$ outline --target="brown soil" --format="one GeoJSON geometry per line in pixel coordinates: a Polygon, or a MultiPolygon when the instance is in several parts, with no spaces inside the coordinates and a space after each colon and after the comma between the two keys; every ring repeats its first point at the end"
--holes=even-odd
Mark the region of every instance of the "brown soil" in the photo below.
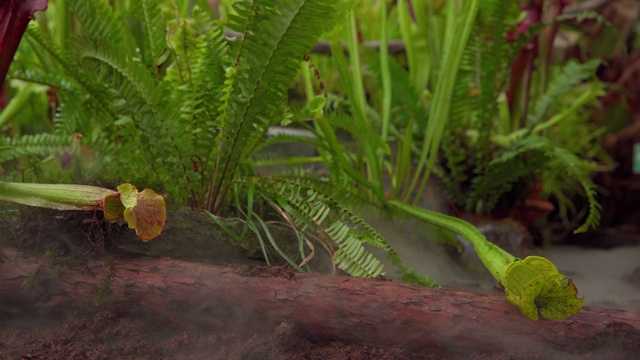
{"type": "MultiPolygon", "coordinates": [[[[124,311],[120,306],[84,304],[66,313],[41,312],[8,304],[0,304],[0,359],[264,359],[436,359],[431,352],[417,354],[399,346],[376,346],[372,344],[346,344],[339,341],[325,340],[319,341],[312,336],[298,332],[293,324],[282,322],[268,331],[248,328],[240,322],[232,329],[216,324],[194,324],[193,319],[183,319],[182,315],[153,313],[136,304],[124,311]]],[[[258,282],[267,270],[271,274],[285,276],[293,271],[284,265],[269,268],[255,267],[261,262],[253,238],[241,248],[203,214],[181,211],[171,214],[165,233],[155,241],[144,244],[136,241],[128,230],[115,226],[101,227],[85,215],[68,213],[63,215],[46,212],[23,210],[21,224],[12,223],[5,214],[1,227],[15,231],[0,231],[0,245],[12,245],[35,254],[47,251],[55,256],[52,265],[62,269],[69,264],[69,259],[80,260],[87,257],[104,257],[111,253],[126,253],[131,255],[162,256],[169,254],[173,257],[217,264],[237,266],[238,273],[255,277],[258,282]]],[[[237,224],[226,224],[235,230],[239,229],[237,224]]]]}
{"type": "Polygon", "coordinates": [[[182,324],[175,320],[152,318],[143,313],[119,313],[105,308],[79,310],[69,315],[62,322],[41,326],[45,323],[21,324],[3,321],[4,327],[0,332],[0,352],[4,353],[2,359],[212,359],[435,359],[434,355],[425,355],[408,352],[401,346],[378,347],[366,344],[344,344],[338,341],[318,343],[297,333],[293,324],[281,323],[269,334],[248,332],[244,334],[222,328],[203,328],[182,324]]]}
{"type": "MultiPolygon", "coordinates": [[[[625,359],[639,351],[640,337],[638,330],[623,323],[612,323],[595,338],[588,339],[579,354],[563,352],[559,349],[541,349],[537,352],[479,348],[478,352],[459,354],[449,346],[427,343],[421,348],[409,348],[402,344],[346,343],[338,339],[321,338],[308,331],[303,331],[292,321],[284,321],[258,329],[240,317],[235,325],[214,321],[193,321],[198,313],[207,309],[195,309],[190,313],[159,313],[135,304],[113,306],[107,301],[100,305],[90,304],[93,299],[88,300],[65,313],[49,311],[44,313],[14,304],[0,304],[0,359],[272,359],[533,359],[548,358],[625,359]]],[[[201,250],[196,256],[207,257],[206,254],[227,251],[222,265],[232,266],[238,274],[260,281],[263,276],[292,277],[294,272],[286,266],[258,267],[255,252],[235,247],[230,239],[203,222],[199,214],[186,213],[177,217],[175,213],[164,237],[148,244],[145,250],[130,239],[130,234],[118,228],[96,228],[95,223],[82,218],[64,217],[50,218],[37,214],[34,218],[24,217],[32,226],[3,223],[1,228],[18,230],[0,232],[0,246],[13,246],[41,254],[47,251],[54,256],[48,266],[58,266],[63,272],[65,266],[80,266],[70,264],[69,259],[105,258],[111,253],[132,255],[132,262],[142,252],[144,256],[166,256],[167,251],[183,258],[188,251],[177,254],[177,247],[171,245],[176,239],[185,247],[192,242],[201,250]],[[177,220],[194,216],[199,226],[184,226],[177,220]],[[209,245],[200,242],[199,235],[206,235],[209,245]]]]}

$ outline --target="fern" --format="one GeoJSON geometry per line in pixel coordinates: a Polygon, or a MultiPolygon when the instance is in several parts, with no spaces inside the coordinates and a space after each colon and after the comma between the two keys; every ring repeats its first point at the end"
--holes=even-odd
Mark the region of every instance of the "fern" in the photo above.
{"type": "Polygon", "coordinates": [[[120,17],[116,15],[110,5],[105,1],[100,1],[90,0],[86,1],[80,0],[70,0],[69,7],[73,13],[75,13],[82,25],[84,34],[88,37],[96,40],[119,46],[122,53],[127,54],[131,54],[130,42],[128,42],[123,22],[120,17]]]}
{"type": "MultiPolygon", "coordinates": [[[[192,205],[219,213],[226,203],[226,194],[238,183],[237,174],[252,174],[251,160],[257,150],[277,141],[297,139],[277,137],[263,143],[268,127],[290,117],[291,111],[286,104],[287,91],[304,55],[333,23],[333,19],[353,5],[351,0],[294,0],[290,1],[256,0],[235,3],[237,14],[231,16],[229,26],[244,34],[239,42],[230,45],[223,35],[223,24],[215,24],[200,10],[194,9],[192,18],[165,22],[156,1],[144,0],[132,3],[120,13],[113,10],[107,0],[69,0],[69,5],[80,27],[68,51],[57,48],[37,29],[31,29],[27,41],[37,55],[36,72],[15,72],[16,77],[53,86],[61,94],[55,133],[0,140],[0,161],[24,155],[52,153],[72,144],[71,132],[81,131],[87,141],[82,143],[99,150],[105,169],[116,168],[124,174],[148,174],[164,184],[171,195],[186,196],[192,205]]],[[[241,179],[239,183],[257,188],[267,202],[287,212],[299,231],[310,231],[337,248],[333,258],[339,267],[356,276],[373,277],[382,274],[383,266],[367,249],[367,245],[382,248],[407,280],[433,286],[427,278],[418,276],[404,265],[395,251],[376,231],[332,196],[362,203],[361,193],[340,188],[355,189],[354,180],[362,180],[351,165],[362,166],[356,155],[345,152],[335,136],[334,129],[344,129],[361,137],[378,136],[368,127],[352,123],[344,114],[334,113],[320,120],[316,139],[305,139],[333,158],[330,167],[339,175],[345,168],[352,176],[336,176],[334,184],[309,177],[241,179]]],[[[259,219],[250,226],[253,232],[266,225],[259,219]]],[[[385,142],[371,141],[377,148],[387,150],[385,142]]],[[[256,217],[247,211],[248,222],[256,217]]],[[[105,290],[112,276],[105,277],[105,290]]]]}
{"type": "MultiPolygon", "coordinates": [[[[420,128],[425,128],[428,115],[428,113],[423,106],[423,101],[419,90],[414,87],[410,79],[407,71],[403,70],[398,62],[393,58],[389,58],[389,67],[391,84],[392,108],[392,112],[396,126],[404,128],[413,121],[420,128]]],[[[374,54],[366,57],[369,71],[371,72],[379,87],[382,87],[382,75],[380,69],[381,66],[378,54],[374,54]]],[[[406,129],[412,131],[415,129],[406,129]]]]}
{"type": "Polygon", "coordinates": [[[341,129],[345,130],[350,134],[357,138],[365,138],[374,146],[384,152],[389,154],[389,147],[387,143],[383,142],[379,135],[370,127],[358,122],[353,121],[349,115],[341,112],[333,112],[326,114],[325,118],[329,124],[335,129],[341,129]]]}
{"type": "Polygon", "coordinates": [[[218,108],[225,76],[225,70],[231,63],[228,47],[224,39],[222,28],[218,25],[213,25],[203,12],[197,7],[193,9],[193,22],[184,22],[174,35],[170,38],[176,61],[167,71],[167,76],[163,79],[168,82],[173,89],[172,96],[179,105],[180,116],[186,127],[185,131],[191,135],[191,141],[194,145],[194,153],[206,164],[210,164],[209,154],[219,126],[215,121],[220,113],[218,108]]]}
{"type": "Polygon", "coordinates": [[[37,155],[42,156],[63,151],[64,147],[70,145],[72,140],[71,136],[65,136],[43,133],[32,135],[25,135],[18,138],[0,137],[0,163],[9,161],[22,156],[31,155],[37,155]]]}
{"type": "Polygon", "coordinates": [[[593,75],[600,62],[599,60],[592,60],[583,64],[572,61],[565,65],[560,73],[554,77],[553,81],[548,86],[548,88],[544,95],[537,101],[533,111],[528,120],[528,127],[531,131],[545,116],[549,109],[559,96],[569,91],[577,85],[593,75]]]}
{"type": "Polygon", "coordinates": [[[55,88],[60,91],[72,93],[78,92],[78,88],[73,79],[63,74],[38,72],[31,70],[15,70],[10,73],[10,78],[40,84],[55,88]]]}
{"type": "MultiPolygon", "coordinates": [[[[538,179],[566,167],[568,177],[581,185],[590,207],[589,216],[580,230],[597,223],[599,210],[595,196],[595,188],[588,178],[590,163],[570,151],[581,151],[575,148],[563,149],[566,142],[554,143],[559,137],[544,138],[537,136],[540,126],[569,125],[548,122],[543,121],[561,97],[592,76],[599,62],[593,61],[582,64],[572,62],[566,65],[536,100],[528,117],[528,122],[523,129],[510,129],[511,125],[499,126],[501,95],[505,88],[509,67],[520,49],[545,27],[538,23],[516,39],[508,38],[507,33],[512,30],[518,15],[517,5],[494,0],[482,2],[474,34],[466,48],[459,75],[456,81],[447,134],[440,153],[441,163],[437,174],[445,190],[455,202],[469,211],[488,212],[508,200],[517,201],[523,189],[538,179]],[[513,132],[508,135],[498,135],[497,130],[508,129],[513,132]],[[579,166],[567,165],[571,162],[583,164],[579,166]]],[[[583,104],[595,101],[595,95],[590,98],[584,95],[583,104]]],[[[563,182],[565,188],[570,190],[575,182],[563,182]]],[[[520,118],[516,111],[511,116],[520,118]]],[[[512,119],[500,119],[511,123],[512,119]]]]}
{"type": "Polygon", "coordinates": [[[64,79],[72,81],[71,86],[78,88],[78,94],[86,93],[90,96],[91,102],[86,104],[94,111],[94,115],[99,114],[98,118],[107,117],[113,117],[110,107],[110,98],[106,88],[92,79],[90,75],[84,72],[80,64],[72,54],[59,48],[52,42],[47,40],[41,32],[35,26],[30,26],[25,37],[30,46],[38,55],[41,60],[42,66],[39,70],[39,74],[45,74],[49,72],[49,67],[61,67],[64,71],[64,79]]]}
{"type": "Polygon", "coordinates": [[[589,173],[592,167],[582,159],[577,156],[573,153],[561,148],[553,148],[554,161],[552,164],[556,170],[558,176],[568,176],[573,179],[581,185],[588,202],[589,209],[587,217],[579,228],[574,231],[577,233],[585,232],[591,227],[596,228],[600,221],[600,214],[601,206],[597,200],[597,187],[589,177],[589,173]]]}
{"type": "MultiPolygon", "coordinates": [[[[115,21],[108,19],[107,24],[96,22],[91,11],[84,11],[87,2],[77,3],[72,2],[72,8],[76,9],[79,20],[87,30],[87,35],[81,38],[81,48],[80,55],[84,62],[93,72],[97,72],[99,80],[107,85],[115,94],[121,106],[118,110],[132,119],[132,126],[128,128],[134,131],[130,136],[137,140],[138,152],[131,148],[131,144],[122,150],[141,153],[141,160],[152,166],[154,170],[167,179],[181,170],[180,176],[186,183],[190,183],[188,169],[192,164],[181,154],[190,154],[194,152],[183,124],[172,120],[178,117],[172,102],[163,101],[169,96],[169,83],[159,82],[150,76],[144,65],[135,59],[131,53],[122,52],[113,41],[98,38],[111,31],[99,30],[115,21]],[[95,34],[95,38],[88,36],[95,34]]],[[[120,29],[116,26],[112,31],[118,33],[120,29]]]]}
{"type": "MultiPolygon", "coordinates": [[[[594,166],[582,159],[577,155],[562,148],[554,146],[547,138],[536,136],[530,136],[522,140],[517,146],[503,152],[501,156],[489,163],[484,174],[475,178],[471,189],[467,206],[470,207],[474,204],[481,204],[483,211],[491,211],[497,203],[501,196],[511,190],[513,184],[522,179],[527,179],[527,176],[531,182],[532,169],[543,169],[552,173],[556,177],[571,179],[567,187],[572,187],[570,183],[578,183],[583,189],[583,194],[587,197],[589,207],[588,216],[576,232],[584,232],[590,227],[595,227],[599,223],[601,207],[597,201],[597,192],[596,185],[590,180],[589,175],[594,166]]],[[[469,208],[467,210],[479,210],[469,208]]]]}
{"type": "Polygon", "coordinates": [[[241,159],[247,155],[242,149],[252,149],[257,141],[263,136],[270,125],[274,124],[274,112],[285,98],[288,85],[296,72],[302,55],[312,47],[321,33],[328,29],[332,22],[326,19],[333,19],[341,2],[325,0],[293,0],[276,4],[270,0],[256,0],[252,2],[240,2],[235,4],[238,11],[238,17],[232,17],[231,27],[241,31],[244,35],[233,69],[229,73],[226,98],[222,100],[223,110],[218,120],[221,130],[216,139],[216,145],[210,157],[215,159],[215,174],[209,194],[209,207],[215,212],[220,210],[241,159]]]}
{"type": "Polygon", "coordinates": [[[145,58],[145,64],[156,70],[166,59],[168,52],[166,39],[167,35],[164,26],[165,22],[162,18],[160,10],[156,0],[139,0],[132,3],[132,13],[137,16],[142,20],[143,44],[142,56],[145,58]]]}
{"type": "Polygon", "coordinates": [[[480,59],[479,64],[479,74],[480,80],[479,84],[478,121],[477,127],[481,131],[479,135],[480,141],[487,139],[491,132],[497,112],[496,99],[504,86],[507,79],[509,66],[519,48],[515,48],[507,41],[506,34],[514,26],[520,10],[515,2],[505,3],[499,0],[490,0],[481,2],[478,21],[475,25],[479,27],[475,37],[479,42],[480,59]]]}
{"type": "Polygon", "coordinates": [[[374,277],[382,274],[382,265],[362,244],[368,244],[385,250],[392,263],[397,266],[404,280],[423,285],[434,286],[433,282],[422,276],[417,275],[405,266],[396,252],[384,238],[361,218],[329,196],[308,185],[304,180],[284,178],[258,179],[256,184],[268,201],[276,203],[288,212],[294,219],[300,231],[309,231],[319,233],[337,245],[338,249],[334,255],[334,260],[337,266],[353,276],[374,277]]]}
{"type": "Polygon", "coordinates": [[[294,143],[307,144],[312,145],[317,148],[326,148],[326,144],[318,139],[317,137],[312,137],[301,135],[289,134],[283,133],[268,136],[265,140],[260,142],[255,149],[256,151],[261,150],[273,145],[288,143],[294,143]]]}
{"type": "Polygon", "coordinates": [[[550,146],[548,140],[544,138],[531,136],[525,139],[512,148],[506,150],[497,158],[486,165],[483,173],[478,174],[473,178],[472,183],[467,195],[466,210],[481,213],[492,211],[501,198],[510,191],[515,183],[522,179],[532,181],[538,169],[543,169],[548,159],[548,150],[550,146]]]}
{"type": "MultiPolygon", "coordinates": [[[[478,18],[474,26],[475,30],[465,50],[459,75],[456,79],[447,134],[448,141],[442,142],[443,154],[452,178],[451,183],[465,184],[469,176],[483,173],[483,167],[490,161],[495,145],[489,141],[496,129],[496,118],[498,114],[498,98],[507,80],[509,66],[517,50],[506,40],[506,33],[514,26],[519,10],[516,3],[507,3],[497,0],[481,1],[478,18]],[[464,130],[473,129],[473,136],[469,136],[464,130]]],[[[460,190],[452,189],[457,199],[463,197],[460,190]]]]}

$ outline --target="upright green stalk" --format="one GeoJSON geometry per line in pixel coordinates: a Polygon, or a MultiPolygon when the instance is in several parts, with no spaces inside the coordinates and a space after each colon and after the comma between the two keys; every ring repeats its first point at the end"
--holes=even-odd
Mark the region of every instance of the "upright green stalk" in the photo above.
{"type": "Polygon", "coordinates": [[[387,12],[386,0],[381,0],[381,26],[380,49],[380,56],[381,72],[383,92],[382,117],[382,124],[381,135],[382,141],[387,142],[390,124],[391,104],[392,98],[391,77],[389,67],[388,51],[387,12]]]}
{"type": "MultiPolygon", "coordinates": [[[[366,113],[366,107],[365,93],[362,81],[363,78],[361,68],[361,62],[357,37],[357,30],[355,16],[355,10],[350,10],[347,28],[347,34],[351,74],[353,79],[352,86],[353,93],[350,99],[353,103],[353,107],[361,121],[370,128],[370,123],[366,113]]],[[[367,178],[376,185],[382,188],[382,169],[381,164],[377,160],[378,149],[374,147],[372,141],[363,141],[366,161],[366,168],[367,178]]]]}
{"type": "MultiPolygon", "coordinates": [[[[331,48],[333,61],[337,69],[351,105],[353,121],[359,122],[368,134],[372,134],[370,121],[366,113],[366,105],[365,94],[362,82],[362,75],[359,48],[354,11],[350,12],[343,29],[347,34],[347,46],[350,58],[348,63],[345,56],[341,40],[341,33],[334,30],[331,37],[331,48]]],[[[382,163],[380,163],[378,155],[380,150],[373,139],[357,137],[362,146],[364,162],[357,163],[354,170],[344,169],[358,181],[366,176],[365,186],[373,192],[369,194],[379,201],[383,201],[382,163]],[[355,177],[357,171],[365,175],[355,177]]]]}
{"type": "MultiPolygon", "coordinates": [[[[380,9],[381,15],[380,59],[380,67],[383,92],[381,137],[382,141],[386,143],[388,141],[388,137],[390,125],[392,94],[391,77],[389,68],[387,20],[387,11],[386,0],[382,0],[380,9]]],[[[383,152],[378,152],[378,164],[383,164],[385,155],[383,152]]]]}
{"type": "Polygon", "coordinates": [[[430,112],[428,124],[424,136],[424,140],[422,149],[413,179],[407,193],[407,197],[413,193],[420,180],[420,185],[415,193],[413,204],[419,200],[429,177],[436,159],[438,150],[445,125],[448,120],[454,87],[463,53],[467,43],[479,9],[479,0],[463,1],[461,12],[457,14],[455,1],[448,1],[446,11],[447,18],[444,43],[445,47],[441,70],[439,74],[430,112]]]}
{"type": "Polygon", "coordinates": [[[402,36],[405,46],[409,68],[410,78],[416,89],[424,89],[429,81],[432,60],[429,50],[428,38],[429,33],[425,17],[425,0],[413,0],[410,5],[408,0],[399,0],[397,4],[398,19],[402,36]]]}
{"type": "Polygon", "coordinates": [[[56,4],[55,8],[56,12],[54,17],[56,22],[55,37],[55,41],[57,46],[61,49],[67,50],[66,43],[71,36],[71,19],[68,14],[68,7],[65,0],[56,0],[56,4]]]}

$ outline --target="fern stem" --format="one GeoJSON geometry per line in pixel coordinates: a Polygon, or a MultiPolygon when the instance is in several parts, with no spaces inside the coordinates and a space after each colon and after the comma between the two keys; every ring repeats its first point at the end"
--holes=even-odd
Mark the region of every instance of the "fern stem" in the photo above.
{"type": "Polygon", "coordinates": [[[310,104],[312,99],[314,98],[315,94],[313,87],[311,74],[310,67],[306,61],[300,62],[302,76],[303,76],[305,92],[307,107],[310,104]]]}

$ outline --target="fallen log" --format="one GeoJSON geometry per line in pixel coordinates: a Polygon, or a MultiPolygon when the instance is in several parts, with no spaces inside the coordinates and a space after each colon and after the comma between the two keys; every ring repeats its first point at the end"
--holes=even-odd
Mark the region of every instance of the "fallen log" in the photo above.
{"type": "Polygon", "coordinates": [[[460,354],[472,352],[535,352],[539,354],[548,351],[576,354],[598,351],[604,346],[614,347],[624,354],[633,354],[640,350],[640,313],[586,307],[578,315],[562,321],[530,321],[500,296],[426,288],[392,281],[297,273],[284,268],[250,267],[223,267],[165,258],[110,256],[106,259],[93,259],[80,266],[64,269],[60,274],[54,274],[57,270],[45,256],[28,256],[14,248],[1,248],[0,253],[0,306],[58,309],[88,302],[102,294],[110,305],[125,309],[139,305],[162,314],[170,314],[202,323],[263,329],[285,322],[293,325],[305,336],[317,339],[337,339],[344,342],[363,342],[381,344],[398,344],[417,349],[434,345],[460,354]]]}

